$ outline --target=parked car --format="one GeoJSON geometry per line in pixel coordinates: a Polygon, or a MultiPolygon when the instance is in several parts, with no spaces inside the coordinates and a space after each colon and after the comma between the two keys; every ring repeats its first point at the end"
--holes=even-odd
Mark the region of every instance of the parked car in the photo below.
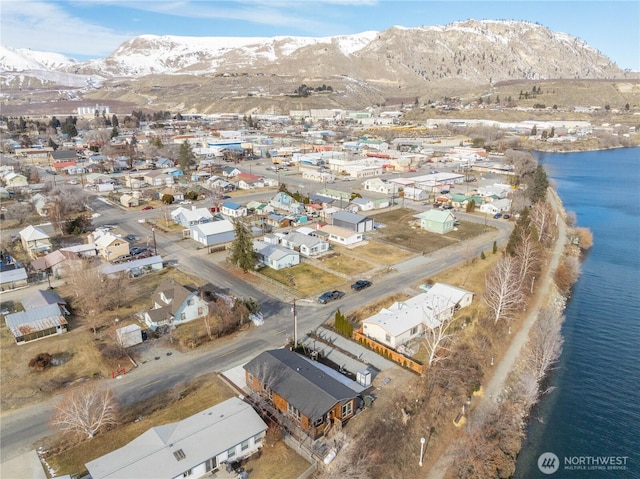
{"type": "Polygon", "coordinates": [[[372,285],[371,281],[360,279],[362,280],[357,280],[356,282],[351,285],[351,289],[355,291],[359,291],[368,287],[372,285]]]}
{"type": "Polygon", "coordinates": [[[503,219],[507,220],[510,219],[510,215],[509,214],[505,214],[504,216],[503,214],[503,219]]]}
{"type": "Polygon", "coordinates": [[[493,217],[494,219],[498,219],[502,217],[502,214],[500,213],[496,213],[493,217]]]}
{"type": "Polygon", "coordinates": [[[141,209],[144,210],[150,210],[154,209],[153,206],[149,205],[146,206],[141,209]]]}
{"type": "Polygon", "coordinates": [[[332,291],[329,291],[324,293],[318,297],[318,302],[321,304],[325,304],[332,301],[337,300],[343,297],[345,294],[344,292],[336,290],[332,291]]]}
{"type": "Polygon", "coordinates": [[[136,235],[132,234],[128,234],[126,237],[127,240],[130,241],[136,241],[140,238],[136,235]]]}
{"type": "Polygon", "coordinates": [[[440,193],[443,194],[448,194],[450,191],[446,189],[443,190],[442,189],[440,193]]]}
{"type": "Polygon", "coordinates": [[[187,205],[192,204],[192,201],[188,200],[184,200],[180,201],[180,204],[183,205],[187,205]]]}

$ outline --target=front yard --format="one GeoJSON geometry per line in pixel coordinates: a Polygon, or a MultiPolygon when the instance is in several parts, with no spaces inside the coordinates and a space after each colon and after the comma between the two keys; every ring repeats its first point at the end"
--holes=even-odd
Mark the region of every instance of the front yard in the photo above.
{"type": "Polygon", "coordinates": [[[301,263],[292,267],[280,270],[275,270],[267,267],[262,269],[260,273],[288,287],[295,289],[305,296],[312,296],[320,293],[325,290],[335,288],[344,283],[343,279],[337,276],[319,269],[307,263],[301,263]]]}

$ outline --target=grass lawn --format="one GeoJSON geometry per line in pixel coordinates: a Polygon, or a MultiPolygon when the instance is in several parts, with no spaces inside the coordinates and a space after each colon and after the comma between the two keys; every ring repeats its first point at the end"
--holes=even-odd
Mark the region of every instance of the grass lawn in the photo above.
{"type": "Polygon", "coordinates": [[[334,288],[343,283],[344,279],[314,267],[307,263],[301,263],[292,267],[281,270],[275,270],[271,268],[263,268],[260,273],[289,287],[296,289],[305,296],[318,294],[328,289],[334,288]]]}
{"type": "Polygon", "coordinates": [[[274,478],[289,479],[294,479],[299,477],[311,465],[305,459],[296,453],[285,444],[283,439],[272,445],[265,445],[262,450],[260,457],[250,458],[244,468],[248,472],[251,479],[270,479],[274,478]]]}
{"type": "Polygon", "coordinates": [[[444,235],[428,232],[420,228],[419,221],[413,216],[417,214],[415,210],[405,208],[401,208],[376,215],[376,220],[387,226],[377,230],[378,240],[388,243],[395,244],[416,252],[427,254],[482,234],[486,227],[481,224],[466,222],[461,222],[457,231],[452,231],[444,235]]]}

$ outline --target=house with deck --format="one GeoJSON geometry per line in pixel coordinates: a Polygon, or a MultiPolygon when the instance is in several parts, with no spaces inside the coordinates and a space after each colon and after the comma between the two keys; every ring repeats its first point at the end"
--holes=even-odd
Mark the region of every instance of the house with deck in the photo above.
{"type": "Polygon", "coordinates": [[[277,349],[263,352],[244,366],[246,384],[253,394],[260,396],[283,415],[289,417],[307,434],[314,439],[323,436],[335,423],[342,425],[355,415],[360,405],[359,388],[349,386],[352,382],[338,372],[287,349],[277,349]]]}

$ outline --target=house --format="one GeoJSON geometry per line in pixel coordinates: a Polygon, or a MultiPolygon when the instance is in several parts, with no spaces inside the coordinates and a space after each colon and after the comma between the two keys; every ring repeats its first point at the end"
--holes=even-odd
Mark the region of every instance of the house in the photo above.
{"type": "Polygon", "coordinates": [[[231,166],[227,166],[223,168],[222,173],[224,177],[228,178],[232,178],[240,174],[241,174],[241,170],[235,167],[231,166]]]}
{"type": "Polygon", "coordinates": [[[116,261],[129,255],[130,254],[129,243],[121,237],[115,235],[104,229],[97,229],[89,235],[88,238],[89,243],[93,243],[101,256],[109,262],[116,261]]]}
{"type": "Polygon", "coordinates": [[[49,290],[38,290],[31,293],[22,299],[21,303],[25,311],[53,304],[57,304],[65,315],[70,314],[66,308],[67,304],[66,302],[57,292],[49,290]]]}
{"type": "Polygon", "coordinates": [[[144,182],[150,185],[155,187],[162,186],[171,186],[174,181],[174,176],[167,175],[163,172],[158,170],[150,170],[152,171],[145,172],[143,178],[144,182]]]}
{"type": "Polygon", "coordinates": [[[2,291],[18,288],[28,284],[28,276],[25,268],[16,268],[14,263],[9,265],[3,265],[0,269],[0,287],[2,291]]]}
{"type": "Polygon", "coordinates": [[[179,207],[171,212],[171,217],[174,222],[181,225],[186,228],[189,228],[194,225],[208,223],[213,221],[213,216],[207,208],[197,208],[194,204],[190,209],[182,207],[179,207]]]}
{"type": "Polygon", "coordinates": [[[228,220],[221,220],[194,225],[190,227],[190,234],[191,238],[205,246],[213,246],[231,242],[235,239],[235,228],[233,223],[228,220]]]}
{"type": "Polygon", "coordinates": [[[139,206],[139,199],[136,197],[129,194],[122,194],[120,198],[120,204],[128,208],[139,206]]]}
{"type": "Polygon", "coordinates": [[[27,177],[21,174],[13,172],[9,172],[9,173],[5,175],[3,179],[7,188],[19,188],[28,186],[27,177]]]}
{"type": "Polygon", "coordinates": [[[142,343],[143,339],[142,334],[142,330],[138,324],[133,324],[116,329],[116,340],[118,345],[123,348],[126,348],[142,343]]]}
{"type": "Polygon", "coordinates": [[[283,235],[279,243],[284,247],[298,252],[305,257],[315,256],[320,254],[329,250],[329,243],[320,238],[299,232],[290,232],[289,234],[283,235]]]}
{"type": "Polygon", "coordinates": [[[37,227],[31,225],[18,232],[24,249],[33,259],[50,251],[51,251],[52,247],[49,237],[44,231],[37,227]]]}
{"type": "Polygon", "coordinates": [[[47,271],[52,276],[59,278],[65,275],[63,272],[69,260],[73,261],[79,259],[79,255],[71,251],[57,250],[43,256],[39,257],[33,260],[31,263],[32,268],[39,271],[47,271]]]}
{"type": "Polygon", "coordinates": [[[438,326],[444,321],[451,319],[455,311],[470,304],[473,298],[473,293],[446,284],[438,283],[427,291],[402,302],[397,302],[363,321],[362,331],[364,335],[386,346],[395,349],[422,335],[426,328],[433,328],[438,326]]]}
{"type": "Polygon", "coordinates": [[[336,226],[360,233],[363,233],[374,229],[374,223],[373,219],[356,213],[345,211],[337,211],[332,216],[332,224],[336,226]]]}
{"type": "Polygon", "coordinates": [[[171,479],[187,477],[198,478],[217,470],[225,464],[239,461],[257,452],[262,446],[267,426],[250,405],[237,398],[231,398],[217,405],[202,411],[181,421],[151,428],[123,447],[85,464],[88,471],[93,479],[136,479],[146,477],[160,479],[171,479]]]}
{"type": "Polygon", "coordinates": [[[423,189],[416,188],[409,186],[403,188],[404,198],[415,201],[424,201],[428,199],[428,195],[423,189]]]}
{"type": "Polygon", "coordinates": [[[197,319],[206,316],[209,310],[208,303],[200,297],[197,291],[192,291],[181,285],[172,279],[164,279],[152,295],[152,309],[145,311],[144,316],[145,321],[150,328],[154,330],[163,325],[177,325],[197,319]]]}
{"type": "Polygon", "coordinates": [[[5,320],[7,326],[12,333],[17,344],[21,344],[46,337],[51,335],[67,333],[68,323],[59,305],[54,303],[11,314],[6,315],[5,320]]]}
{"type": "Polygon", "coordinates": [[[454,229],[456,218],[450,210],[444,210],[432,209],[414,216],[420,219],[420,224],[421,228],[433,233],[446,234],[454,229]]]}
{"type": "Polygon", "coordinates": [[[264,241],[254,240],[253,246],[259,260],[265,265],[273,269],[278,270],[293,266],[300,263],[300,254],[296,251],[284,247],[263,242],[264,241]]]}
{"type": "Polygon", "coordinates": [[[48,215],[48,212],[51,201],[49,198],[39,193],[36,194],[31,197],[31,203],[32,203],[38,215],[45,217],[48,215]]]}
{"type": "Polygon", "coordinates": [[[169,195],[173,197],[175,202],[181,201],[185,199],[185,195],[174,186],[168,187],[158,191],[157,196],[159,200],[163,200],[162,199],[164,195],[169,195]]]}
{"type": "Polygon", "coordinates": [[[368,211],[374,209],[374,204],[372,200],[367,199],[359,197],[355,197],[357,198],[353,198],[347,208],[349,210],[353,212],[362,211],[368,211]]]}
{"type": "Polygon", "coordinates": [[[328,241],[347,246],[349,246],[363,241],[363,234],[344,228],[332,225],[326,225],[320,228],[320,232],[327,234],[328,241]]]}
{"type": "Polygon", "coordinates": [[[54,164],[58,162],[73,161],[77,161],[77,155],[75,150],[58,150],[54,151],[50,151],[48,155],[49,163],[54,164]]]}
{"type": "Polygon", "coordinates": [[[479,209],[481,212],[486,213],[492,215],[499,213],[509,212],[511,208],[511,200],[506,198],[504,199],[500,199],[485,203],[480,206],[479,209]]]}
{"type": "Polygon", "coordinates": [[[363,190],[383,194],[390,195],[396,191],[397,186],[392,183],[386,182],[379,178],[372,178],[363,182],[363,190]]]}
{"type": "Polygon", "coordinates": [[[237,218],[247,216],[247,208],[244,206],[234,202],[230,201],[225,201],[222,205],[221,210],[221,214],[233,218],[237,218]]]}
{"type": "Polygon", "coordinates": [[[289,417],[298,424],[301,429],[314,439],[320,437],[335,423],[343,424],[354,416],[359,406],[359,393],[347,385],[349,380],[337,372],[286,349],[264,351],[244,366],[246,383],[250,390],[261,396],[282,414],[289,417]]]}
{"type": "Polygon", "coordinates": [[[172,160],[164,157],[160,157],[155,160],[155,164],[156,168],[163,169],[168,168],[172,168],[175,166],[175,162],[172,160]]]}
{"type": "Polygon", "coordinates": [[[265,185],[262,177],[252,174],[243,173],[236,175],[237,185],[238,189],[246,190],[259,188],[263,188],[265,185]]]}
{"type": "Polygon", "coordinates": [[[269,203],[273,208],[284,211],[288,213],[295,214],[301,214],[305,211],[304,204],[300,203],[287,193],[283,192],[278,192],[270,201],[269,203]]]}

